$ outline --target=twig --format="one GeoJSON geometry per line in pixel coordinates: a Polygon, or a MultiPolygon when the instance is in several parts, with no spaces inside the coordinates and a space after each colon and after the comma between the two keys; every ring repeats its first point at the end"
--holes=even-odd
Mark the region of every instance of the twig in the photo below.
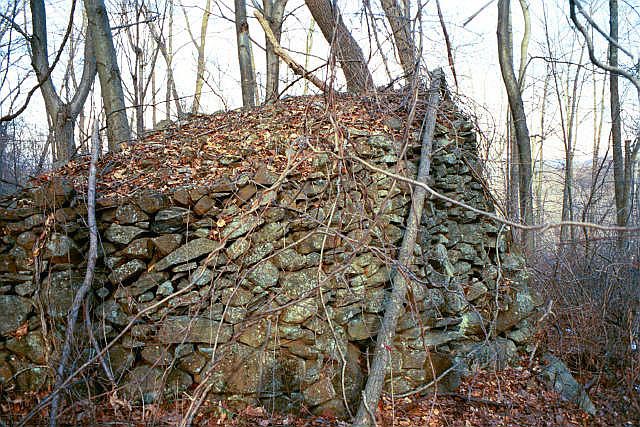
{"type": "Polygon", "coordinates": [[[309,72],[289,56],[285,50],[281,47],[270,28],[268,23],[262,14],[257,9],[254,14],[264,31],[267,38],[272,45],[275,53],[291,68],[294,74],[302,76],[324,92],[327,92],[329,89],[325,83],[317,77],[309,72]]]}
{"type": "MultiPolygon", "coordinates": [[[[98,159],[100,141],[98,124],[97,120],[94,125],[92,140],[92,150],[88,181],[87,198],[87,215],[90,239],[87,266],[85,276],[83,283],[75,295],[71,309],[68,315],[68,321],[66,329],[65,340],[60,361],[56,375],[56,382],[54,390],[60,389],[62,386],[66,369],[66,365],[70,355],[74,333],[79,311],[92,284],[93,280],[97,257],[97,236],[98,232],[95,215],[96,185],[96,166],[98,159]]],[[[51,407],[49,425],[53,427],[57,426],[58,405],[60,397],[59,391],[53,398],[51,407]]]]}

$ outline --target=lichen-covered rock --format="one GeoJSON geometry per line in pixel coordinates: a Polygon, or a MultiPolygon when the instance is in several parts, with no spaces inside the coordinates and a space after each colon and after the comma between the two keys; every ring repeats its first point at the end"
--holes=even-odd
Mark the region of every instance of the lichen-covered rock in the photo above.
{"type": "Polygon", "coordinates": [[[145,233],[144,229],[134,226],[124,226],[114,223],[112,223],[106,231],[105,236],[109,241],[122,244],[127,245],[137,237],[145,233]]]}
{"type": "Polygon", "coordinates": [[[67,236],[57,233],[53,233],[46,242],[43,258],[49,260],[52,264],[71,263],[79,263],[82,259],[79,249],[73,240],[67,236]]]}
{"type": "Polygon", "coordinates": [[[327,378],[324,378],[307,387],[303,392],[305,402],[311,406],[319,405],[328,401],[332,399],[336,396],[336,392],[331,381],[327,378]]]}
{"type": "Polygon", "coordinates": [[[231,326],[220,322],[203,317],[177,316],[170,316],[163,320],[158,332],[157,338],[161,342],[165,344],[198,343],[205,343],[209,344],[218,343],[224,343],[230,340],[233,333],[231,326]]]}
{"type": "Polygon", "coordinates": [[[150,238],[141,238],[133,241],[124,249],[120,251],[120,255],[125,258],[136,258],[144,260],[150,260],[153,255],[153,240],[150,238]]]}
{"type": "Polygon", "coordinates": [[[182,264],[210,253],[220,248],[222,244],[206,238],[200,238],[191,241],[188,243],[180,247],[155,264],[155,271],[161,271],[178,264],[182,264]]]}
{"type": "Polygon", "coordinates": [[[151,225],[151,230],[159,234],[174,233],[182,230],[190,218],[190,212],[188,209],[176,207],[164,209],[155,214],[154,221],[151,225]]]}
{"type": "Polygon", "coordinates": [[[29,314],[33,310],[32,302],[28,299],[17,296],[9,295],[0,295],[0,335],[5,336],[19,328],[27,319],[29,314]]]}
{"type": "Polygon", "coordinates": [[[296,299],[313,290],[318,286],[318,270],[313,268],[283,274],[281,285],[282,289],[286,296],[292,299],[296,299]]]}
{"type": "Polygon", "coordinates": [[[118,207],[115,214],[115,218],[117,222],[121,225],[127,225],[134,224],[140,222],[149,220],[149,216],[139,208],[133,205],[129,204],[125,204],[118,207]]]}
{"type": "Polygon", "coordinates": [[[116,268],[109,274],[109,281],[115,285],[124,284],[132,279],[136,277],[146,270],[146,264],[141,260],[133,259],[116,268]]]}
{"type": "Polygon", "coordinates": [[[45,344],[41,332],[38,331],[29,333],[25,336],[20,338],[14,338],[7,341],[6,344],[7,349],[13,353],[26,358],[33,362],[41,365],[45,363],[45,352],[46,354],[45,344]]]}
{"type": "Polygon", "coordinates": [[[246,217],[238,217],[234,219],[229,223],[225,226],[221,232],[221,236],[223,239],[232,240],[242,236],[264,223],[264,218],[252,215],[251,215],[246,217]]]}

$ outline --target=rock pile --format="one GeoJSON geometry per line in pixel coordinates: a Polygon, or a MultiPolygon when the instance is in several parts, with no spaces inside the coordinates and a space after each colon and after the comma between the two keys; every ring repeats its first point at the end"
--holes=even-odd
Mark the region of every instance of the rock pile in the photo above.
{"type": "MultiPolygon", "coordinates": [[[[357,404],[389,288],[392,269],[410,277],[410,296],[399,325],[386,387],[395,393],[404,393],[437,379],[439,388],[456,388],[458,377],[475,364],[507,363],[533,332],[528,319],[537,305],[529,291],[521,257],[509,252],[500,224],[436,198],[427,201],[412,266],[394,265],[410,203],[409,186],[355,162],[321,151],[310,156],[311,170],[301,179],[292,171],[281,176],[262,164],[255,164],[254,172],[223,178],[211,185],[179,188],[171,191],[144,190],[125,199],[100,198],[97,205],[101,239],[99,266],[91,296],[94,334],[102,347],[127,327],[124,336],[109,350],[107,360],[126,396],[148,402],[207,384],[210,396],[241,404],[261,403],[282,411],[297,410],[302,404],[318,413],[344,415],[357,404]]],[[[29,391],[45,386],[53,367],[71,298],[82,281],[88,242],[83,196],[63,179],[54,179],[47,185],[25,191],[3,201],[0,214],[0,382],[5,390],[29,391]]],[[[483,181],[473,125],[457,112],[452,123],[437,125],[431,176],[433,189],[482,210],[494,211],[483,181]]],[[[383,170],[415,176],[420,136],[414,133],[403,158],[400,142],[384,132],[348,128],[349,151],[383,170]]],[[[93,354],[88,350],[76,354],[80,361],[93,354]]],[[[301,152],[291,149],[292,160],[301,152]]]]}

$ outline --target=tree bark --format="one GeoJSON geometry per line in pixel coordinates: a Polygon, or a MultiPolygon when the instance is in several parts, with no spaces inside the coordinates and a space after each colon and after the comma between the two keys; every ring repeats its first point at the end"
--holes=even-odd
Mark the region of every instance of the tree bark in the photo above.
{"type": "MultiPolygon", "coordinates": [[[[275,51],[274,46],[266,36],[266,75],[265,102],[272,102],[278,99],[279,92],[279,58],[275,51]]],[[[267,20],[274,37],[279,45],[281,39],[283,19],[287,0],[263,0],[264,16],[267,20]]]]}
{"type": "MultiPolygon", "coordinates": [[[[83,107],[94,80],[96,72],[96,63],[92,43],[85,42],[83,71],[80,82],[73,96],[69,102],[64,102],[57,92],[50,75],[48,57],[46,12],[43,0],[30,0],[33,34],[30,40],[32,66],[38,78],[43,83],[40,87],[43,98],[45,102],[45,107],[51,123],[50,129],[54,146],[54,162],[65,163],[70,160],[75,151],[74,133],[76,120],[83,107]]],[[[90,28],[87,28],[87,40],[90,40],[90,28]]]]}
{"type": "MultiPolygon", "coordinates": [[[[626,226],[628,215],[626,211],[625,192],[624,161],[622,145],[619,88],[619,79],[618,74],[612,72],[609,77],[610,97],[611,137],[612,143],[614,174],[614,187],[616,211],[616,222],[618,226],[626,226]]],[[[609,20],[609,33],[610,39],[614,42],[609,42],[608,64],[612,67],[618,68],[618,49],[617,45],[618,37],[618,0],[609,0],[610,17],[609,20]]]]}
{"type": "MultiPolygon", "coordinates": [[[[514,127],[518,149],[519,169],[518,179],[519,185],[520,211],[522,219],[526,225],[533,225],[531,149],[529,132],[526,120],[526,115],[518,82],[513,68],[512,53],[508,42],[509,0],[498,0],[498,23],[497,34],[499,63],[508,98],[510,110],[513,118],[514,127]]],[[[523,238],[524,248],[527,253],[532,253],[534,248],[533,235],[531,231],[523,230],[523,238]]]]}
{"type": "Polygon", "coordinates": [[[337,53],[337,59],[340,63],[343,72],[345,76],[348,91],[354,93],[364,93],[370,90],[374,89],[373,79],[368,69],[362,50],[345,25],[338,9],[332,7],[331,0],[304,0],[307,6],[327,41],[337,53]]]}
{"type": "MultiPolygon", "coordinates": [[[[363,398],[352,426],[357,427],[370,426],[375,423],[375,413],[384,383],[385,373],[390,357],[396,332],[397,321],[404,307],[407,289],[407,278],[395,269],[392,273],[392,291],[385,308],[384,316],[381,327],[378,333],[376,347],[373,360],[365,388],[362,394],[363,398]]],[[[417,181],[424,182],[429,178],[432,143],[438,109],[440,102],[440,93],[444,80],[444,75],[441,69],[436,69],[433,73],[430,87],[427,111],[425,117],[425,123],[417,181]]],[[[398,256],[398,264],[406,266],[410,264],[420,223],[426,192],[424,188],[418,187],[413,190],[412,203],[401,247],[398,256]]]]}
{"type": "Polygon", "coordinates": [[[381,0],[383,10],[391,28],[393,37],[399,60],[403,70],[406,81],[410,83],[416,71],[417,63],[417,53],[415,43],[411,31],[411,23],[408,8],[408,2],[403,5],[400,4],[398,0],[381,0]]]}
{"type": "Polygon", "coordinates": [[[109,152],[116,152],[120,150],[122,144],[128,144],[131,140],[131,131],[127,117],[121,76],[106,8],[103,0],[83,0],[88,19],[88,25],[93,36],[92,42],[96,57],[100,59],[97,63],[97,70],[99,77],[103,104],[106,116],[108,144],[109,152]]]}
{"type": "Polygon", "coordinates": [[[257,86],[256,81],[252,50],[246,11],[246,4],[245,0],[234,0],[235,8],[235,19],[238,55],[241,79],[241,85],[243,104],[245,108],[250,107],[254,107],[256,103],[257,86]]]}
{"type": "MultiPolygon", "coordinates": [[[[173,99],[178,117],[183,117],[184,113],[176,87],[173,69],[173,51],[172,47],[173,29],[173,3],[171,2],[169,6],[168,31],[168,35],[166,41],[161,35],[152,22],[147,23],[153,38],[158,45],[158,47],[165,61],[167,69],[167,85],[165,97],[166,119],[169,120],[171,116],[171,100],[173,99]]],[[[147,8],[146,13],[147,20],[151,21],[151,15],[147,8]]]]}
{"type": "Polygon", "coordinates": [[[201,107],[200,102],[202,94],[202,89],[204,85],[204,77],[206,65],[205,62],[205,51],[206,37],[209,19],[211,14],[210,10],[211,6],[211,0],[207,0],[205,6],[201,22],[200,35],[200,42],[196,44],[198,53],[196,78],[194,98],[192,105],[191,112],[194,114],[198,113],[201,107]]]}

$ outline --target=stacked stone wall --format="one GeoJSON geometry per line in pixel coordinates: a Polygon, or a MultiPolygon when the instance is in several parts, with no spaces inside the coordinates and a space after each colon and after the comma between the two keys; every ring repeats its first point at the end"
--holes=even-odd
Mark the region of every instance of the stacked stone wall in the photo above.
{"type": "MultiPolygon", "coordinates": [[[[126,397],[147,402],[209,387],[209,396],[241,405],[263,403],[282,411],[297,410],[303,405],[315,411],[344,415],[357,404],[388,292],[393,268],[410,277],[409,301],[399,322],[386,389],[400,394],[422,386],[448,371],[438,382],[440,389],[455,389],[459,376],[479,364],[506,364],[532,334],[529,318],[537,305],[528,289],[522,259],[509,251],[501,224],[434,197],[427,201],[412,266],[394,264],[410,205],[409,186],[355,162],[339,159],[327,153],[317,153],[304,178],[292,172],[283,177],[256,163],[254,173],[225,179],[206,187],[182,188],[170,192],[142,191],[125,199],[99,198],[97,212],[101,238],[98,267],[90,298],[93,333],[102,348],[126,328],[124,336],[108,350],[106,359],[126,397]]],[[[23,192],[2,201],[0,263],[0,387],[7,392],[32,392],[50,385],[70,300],[84,277],[88,239],[85,199],[61,178],[23,192]]],[[[483,181],[473,125],[458,113],[452,123],[436,126],[430,184],[438,191],[481,210],[495,210],[483,181]]],[[[415,175],[420,137],[414,134],[405,158],[399,159],[401,144],[384,133],[349,129],[350,150],[381,169],[415,175]]],[[[97,361],[88,374],[94,387],[109,387],[97,361]]],[[[78,363],[96,354],[89,344],[74,354],[78,363]]],[[[86,331],[81,331],[80,341],[88,342],[86,331]]]]}

